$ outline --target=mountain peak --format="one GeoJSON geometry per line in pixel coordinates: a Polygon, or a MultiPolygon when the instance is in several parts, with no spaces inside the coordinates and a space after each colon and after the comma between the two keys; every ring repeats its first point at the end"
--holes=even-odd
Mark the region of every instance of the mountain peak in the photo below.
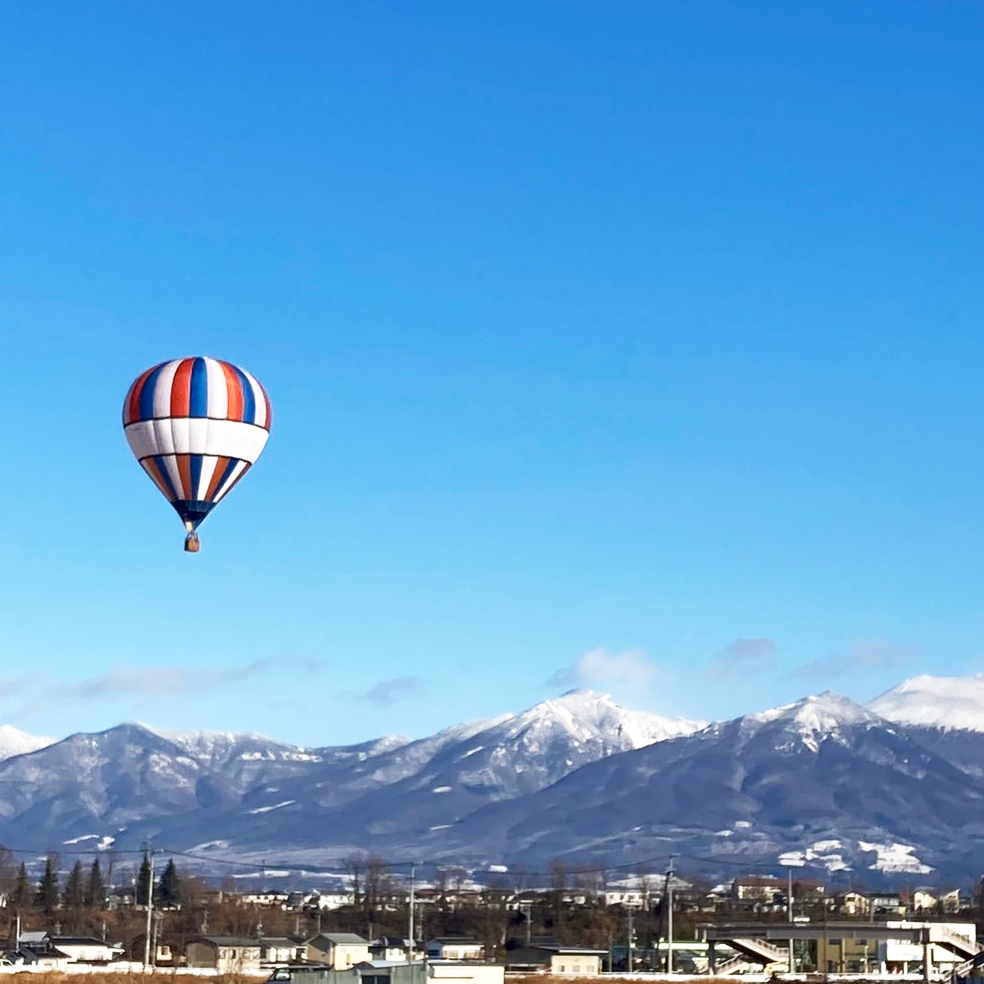
{"type": "Polygon", "coordinates": [[[907,680],[877,697],[866,705],[869,710],[897,724],[946,730],[984,732],[984,675],[965,677],[953,677],[920,675],[907,680]]]}
{"type": "Polygon", "coordinates": [[[831,691],[826,691],[820,694],[808,696],[792,703],[748,715],[740,719],[743,730],[753,733],[768,725],[773,725],[797,736],[803,744],[815,751],[819,746],[819,742],[827,737],[836,737],[845,728],[874,723],[879,720],[878,715],[844,696],[831,691]]]}
{"type": "Polygon", "coordinates": [[[29,734],[13,726],[5,724],[0,726],[0,760],[35,751],[53,744],[54,739],[29,734]]]}

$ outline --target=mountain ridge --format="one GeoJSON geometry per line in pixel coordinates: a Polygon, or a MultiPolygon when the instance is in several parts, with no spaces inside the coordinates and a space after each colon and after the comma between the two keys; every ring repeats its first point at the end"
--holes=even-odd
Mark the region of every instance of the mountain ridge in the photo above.
{"type": "Polygon", "coordinates": [[[173,732],[131,722],[93,734],[79,734],[0,761],[0,841],[44,850],[84,840],[134,850],[146,837],[202,858],[296,858],[311,866],[357,851],[485,865],[533,864],[556,858],[606,863],[665,854],[669,845],[706,869],[740,863],[759,868],[792,857],[826,872],[942,874],[984,864],[984,824],[975,820],[984,805],[984,734],[976,730],[907,724],[904,719],[929,720],[954,689],[946,678],[922,678],[863,705],[830,691],[725,721],[706,723],[625,710],[604,694],[573,690],[521,712],[460,724],[421,739],[382,738],[356,745],[300,748],[253,733],[173,732]]]}

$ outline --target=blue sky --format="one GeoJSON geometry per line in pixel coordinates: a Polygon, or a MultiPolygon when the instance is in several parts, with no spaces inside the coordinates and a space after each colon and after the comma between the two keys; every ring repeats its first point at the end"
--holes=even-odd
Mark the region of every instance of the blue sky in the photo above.
{"type": "Polygon", "coordinates": [[[253,730],[304,744],[348,743],[386,733],[423,735],[460,720],[520,709],[577,684],[608,692],[629,706],[695,717],[728,717],[830,688],[865,700],[913,674],[984,672],[982,181],[983,12],[975,3],[681,3],[307,3],[37,4],[6,8],[0,40],[0,407],[3,417],[0,720],[56,737],[136,718],[161,727],[253,730]],[[180,522],[128,454],[118,416],[130,380],[154,362],[197,353],[235,361],[260,378],[273,401],[273,435],[261,461],[202,528],[202,554],[184,555],[180,522]]]}

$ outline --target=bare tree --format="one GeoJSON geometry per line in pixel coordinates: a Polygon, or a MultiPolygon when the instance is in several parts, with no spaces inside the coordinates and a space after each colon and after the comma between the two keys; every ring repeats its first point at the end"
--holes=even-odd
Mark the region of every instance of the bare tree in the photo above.
{"type": "Polygon", "coordinates": [[[357,909],[362,905],[362,887],[364,882],[367,864],[365,855],[360,852],[356,852],[344,858],[343,867],[348,877],[352,893],[353,906],[357,909]]]}
{"type": "Polygon", "coordinates": [[[18,868],[12,852],[6,846],[0,846],[0,895],[9,898],[13,890],[17,880],[17,872],[18,868]]]}

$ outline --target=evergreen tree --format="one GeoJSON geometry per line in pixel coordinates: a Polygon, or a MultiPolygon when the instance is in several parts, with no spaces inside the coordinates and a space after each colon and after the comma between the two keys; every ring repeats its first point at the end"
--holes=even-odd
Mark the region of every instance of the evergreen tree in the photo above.
{"type": "Polygon", "coordinates": [[[180,881],[173,859],[169,859],[160,879],[158,889],[159,899],[161,907],[177,907],[179,903],[181,890],[180,881]]]}
{"type": "Polygon", "coordinates": [[[151,878],[151,863],[149,853],[145,853],[139,870],[135,888],[135,896],[134,903],[138,906],[147,907],[148,899],[150,894],[151,878]]]}
{"type": "Polygon", "coordinates": [[[57,858],[53,855],[49,854],[46,860],[44,872],[40,881],[37,886],[35,897],[35,907],[42,910],[47,916],[53,914],[58,907],[59,899],[57,868],[57,858]]]}
{"type": "Polygon", "coordinates": [[[21,863],[11,897],[12,905],[16,908],[21,908],[30,904],[32,900],[32,891],[25,863],[21,863]]]}
{"type": "Polygon", "coordinates": [[[64,907],[71,910],[81,909],[85,901],[83,868],[81,860],[77,860],[66,881],[62,897],[62,902],[64,907]]]}
{"type": "Polygon", "coordinates": [[[98,857],[92,862],[84,892],[84,906],[100,910],[104,908],[106,895],[106,888],[102,873],[98,857]]]}

